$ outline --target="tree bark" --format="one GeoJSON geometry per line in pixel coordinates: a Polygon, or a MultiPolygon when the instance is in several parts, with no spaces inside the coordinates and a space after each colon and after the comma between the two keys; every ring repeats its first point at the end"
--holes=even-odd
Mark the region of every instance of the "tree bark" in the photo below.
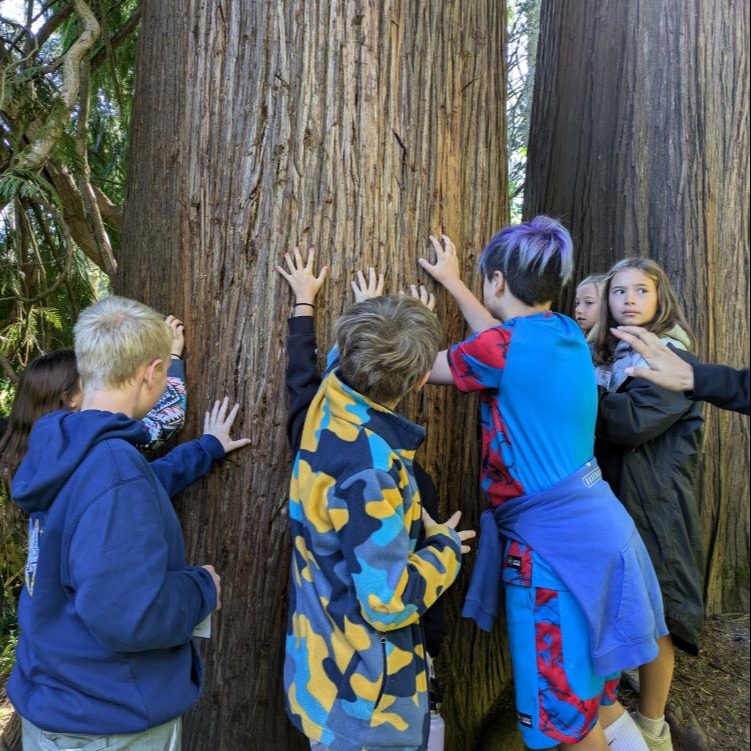
{"type": "MultiPolygon", "coordinates": [[[[711,0],[631,0],[544,0],[530,140],[525,216],[546,212],[561,217],[571,230],[577,247],[576,278],[606,269],[625,256],[650,256],[665,268],[679,294],[700,343],[698,355],[706,361],[748,366],[749,334],[749,17],[745,1],[729,0],[720,12],[711,0]]],[[[706,409],[706,431],[699,489],[708,555],[706,602],[708,613],[749,610],[749,545],[749,419],[710,407],[706,409]]],[[[573,288],[562,300],[563,310],[573,310],[573,288]]]]}
{"type": "MultiPolygon", "coordinates": [[[[282,670],[290,551],[286,515],[291,458],[285,442],[285,337],[290,295],[273,268],[290,246],[316,244],[320,263],[330,263],[331,276],[319,298],[317,325],[321,349],[328,345],[334,319],[350,300],[349,283],[356,271],[373,264],[386,273],[388,290],[396,291],[414,281],[429,282],[415,260],[427,251],[427,234],[446,231],[457,243],[467,277],[476,281],[476,253],[507,218],[504,122],[504,4],[485,0],[451,0],[443,3],[354,0],[253,3],[186,0],[177,14],[169,3],[145,0],[132,126],[128,186],[116,289],[186,321],[188,379],[192,407],[186,434],[195,434],[205,404],[227,393],[243,405],[237,430],[253,442],[177,501],[192,561],[214,563],[223,577],[223,604],[213,639],[203,646],[208,677],[205,695],[187,720],[187,749],[303,749],[307,745],[284,716],[282,670]]],[[[459,593],[466,588],[467,571],[449,595],[451,635],[440,670],[446,692],[447,747],[456,750],[512,748],[499,738],[514,731],[512,713],[494,717],[508,697],[509,665],[499,632],[488,638],[458,619],[459,593]]],[[[483,503],[479,488],[476,401],[432,387],[405,407],[409,416],[427,424],[429,437],[420,457],[436,479],[445,513],[461,505],[468,523],[476,524],[483,503]]],[[[439,293],[446,344],[466,333],[455,305],[439,293]]]]}

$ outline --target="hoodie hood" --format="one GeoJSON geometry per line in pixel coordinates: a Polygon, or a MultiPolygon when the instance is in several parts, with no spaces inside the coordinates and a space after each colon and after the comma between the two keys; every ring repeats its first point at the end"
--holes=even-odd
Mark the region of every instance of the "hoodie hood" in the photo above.
{"type": "Polygon", "coordinates": [[[13,478],[11,493],[14,502],[27,513],[47,510],[60,490],[94,445],[104,440],[121,439],[136,446],[148,442],[148,432],[142,422],[122,414],[95,410],[87,410],[80,412],[57,411],[44,416],[36,423],[30,435],[28,452],[13,478]]]}

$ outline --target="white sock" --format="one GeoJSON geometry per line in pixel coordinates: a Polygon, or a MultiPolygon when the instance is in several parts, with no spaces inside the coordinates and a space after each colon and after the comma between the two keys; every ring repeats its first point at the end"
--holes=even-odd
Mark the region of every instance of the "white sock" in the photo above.
{"type": "Polygon", "coordinates": [[[639,726],[643,728],[656,738],[660,738],[664,734],[666,723],[664,715],[662,717],[655,719],[649,718],[636,711],[634,714],[634,718],[639,726]]]}
{"type": "Polygon", "coordinates": [[[619,718],[604,730],[605,735],[611,751],[649,751],[641,731],[628,712],[624,712],[619,718]]]}

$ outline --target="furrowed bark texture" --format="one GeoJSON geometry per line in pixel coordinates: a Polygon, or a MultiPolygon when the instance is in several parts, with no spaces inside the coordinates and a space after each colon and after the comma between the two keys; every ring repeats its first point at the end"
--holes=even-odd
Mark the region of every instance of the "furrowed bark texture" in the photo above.
{"type": "MultiPolygon", "coordinates": [[[[746,2],[728,0],[721,8],[709,0],[631,0],[543,0],[536,84],[531,127],[525,216],[546,213],[560,217],[572,232],[577,249],[575,278],[606,270],[623,256],[650,256],[662,264],[676,288],[699,341],[701,359],[738,366],[749,365],[749,18],[746,2]]],[[[708,613],[749,610],[749,420],[708,406],[700,491],[708,555],[706,592],[708,613]]],[[[573,310],[573,287],[562,300],[563,310],[573,310]]]]}
{"type": "MultiPolygon", "coordinates": [[[[169,3],[145,0],[132,129],[129,179],[116,290],[185,319],[190,412],[186,436],[196,434],[205,405],[226,393],[243,405],[236,431],[254,441],[178,501],[192,561],[213,563],[223,577],[223,605],[213,638],[205,645],[208,679],[205,694],[187,721],[188,749],[304,749],[306,745],[284,716],[282,672],[290,551],[286,513],[291,458],[285,442],[285,336],[291,293],[274,269],[290,246],[316,244],[319,262],[331,264],[330,278],[319,297],[317,324],[321,350],[328,346],[334,319],[351,299],[350,282],[356,270],[374,265],[386,273],[388,291],[395,292],[414,281],[429,283],[415,260],[428,251],[427,234],[445,232],[457,242],[467,278],[476,280],[476,253],[507,218],[504,118],[504,4],[480,0],[444,2],[218,2],[186,0],[177,13],[169,3]]],[[[500,632],[488,638],[458,619],[458,593],[466,588],[467,571],[450,595],[451,635],[442,664],[449,749],[511,748],[500,740],[488,746],[486,724],[499,739],[514,718],[487,720],[508,698],[509,666],[500,632]]],[[[476,524],[483,503],[478,486],[477,403],[452,391],[430,388],[407,404],[408,415],[427,424],[429,437],[420,457],[436,478],[445,512],[462,507],[467,525],[476,524]]],[[[466,333],[456,307],[444,294],[437,295],[447,345],[466,333]]]]}

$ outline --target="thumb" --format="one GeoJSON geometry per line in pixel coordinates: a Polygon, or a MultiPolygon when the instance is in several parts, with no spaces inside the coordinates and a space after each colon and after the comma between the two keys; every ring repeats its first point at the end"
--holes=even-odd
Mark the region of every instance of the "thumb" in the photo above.
{"type": "Polygon", "coordinates": [[[423,524],[426,529],[436,526],[436,522],[434,520],[423,506],[422,511],[422,518],[423,524]]]}

